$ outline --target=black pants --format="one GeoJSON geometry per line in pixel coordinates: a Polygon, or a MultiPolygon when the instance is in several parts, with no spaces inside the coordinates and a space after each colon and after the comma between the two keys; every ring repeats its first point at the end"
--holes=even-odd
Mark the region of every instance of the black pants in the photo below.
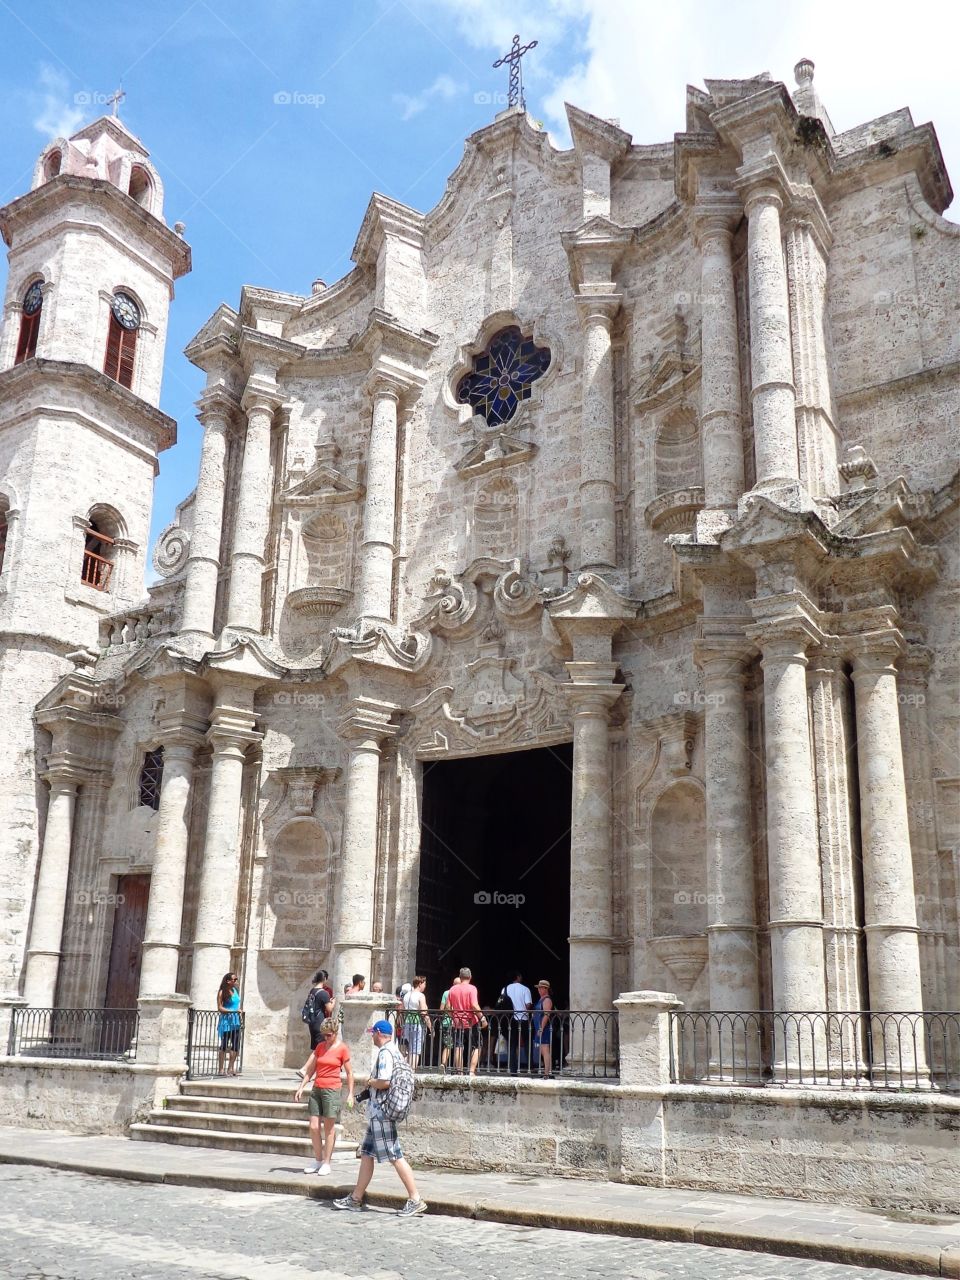
{"type": "Polygon", "coordinates": [[[530,1041],[530,1019],[519,1020],[511,1016],[508,1028],[508,1058],[509,1070],[511,1074],[515,1074],[519,1071],[520,1051],[521,1045],[526,1047],[529,1069],[530,1041]]]}

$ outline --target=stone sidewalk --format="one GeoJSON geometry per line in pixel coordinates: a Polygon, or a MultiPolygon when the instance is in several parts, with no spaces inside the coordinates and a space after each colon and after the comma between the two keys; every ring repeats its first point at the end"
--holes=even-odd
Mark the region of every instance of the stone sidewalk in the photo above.
{"type": "MultiPolygon", "coordinates": [[[[910,1274],[960,1278],[960,1219],[799,1201],[636,1186],[595,1181],[428,1170],[417,1173],[419,1188],[434,1213],[518,1224],[607,1233],[745,1249],[891,1270],[910,1274]]],[[[301,1161],[282,1156],[242,1154],[109,1137],[83,1136],[56,1131],[0,1127],[0,1163],[30,1164],[117,1178],[175,1185],[332,1198],[351,1187],[357,1164],[352,1154],[335,1156],[332,1178],[303,1175],[301,1161]]],[[[396,1177],[385,1168],[376,1173],[369,1197],[371,1204],[399,1207],[404,1195],[396,1177]]]]}

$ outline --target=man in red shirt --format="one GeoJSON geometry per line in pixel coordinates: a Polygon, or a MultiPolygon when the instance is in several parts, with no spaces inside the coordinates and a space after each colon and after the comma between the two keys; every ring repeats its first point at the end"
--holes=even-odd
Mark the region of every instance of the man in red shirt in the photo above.
{"type": "Polygon", "coordinates": [[[477,988],[472,984],[472,971],[465,967],[460,970],[460,982],[449,989],[448,1003],[452,1012],[454,1047],[454,1070],[462,1073],[463,1053],[466,1046],[469,1056],[469,1075],[476,1075],[480,1048],[480,1033],[487,1028],[488,1024],[479,1004],[477,988]]]}
{"type": "Polygon", "coordinates": [[[331,1161],[336,1139],[336,1125],[341,1115],[341,1069],[346,1073],[348,1094],[347,1107],[352,1110],[354,1103],[353,1090],[354,1086],[349,1047],[337,1039],[339,1027],[334,1019],[325,1019],[320,1028],[322,1039],[311,1055],[304,1070],[304,1077],[295,1094],[295,1100],[299,1102],[308,1084],[312,1083],[309,1105],[309,1128],[315,1159],[313,1163],[304,1167],[304,1173],[331,1174],[331,1161]]]}

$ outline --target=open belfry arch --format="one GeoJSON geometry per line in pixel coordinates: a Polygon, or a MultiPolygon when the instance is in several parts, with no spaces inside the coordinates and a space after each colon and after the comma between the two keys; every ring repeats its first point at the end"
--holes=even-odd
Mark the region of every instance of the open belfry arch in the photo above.
{"type": "MultiPolygon", "coordinates": [[[[923,1010],[960,1006],[957,911],[960,781],[955,723],[957,228],[940,217],[952,194],[933,129],[901,110],[838,135],[801,61],[792,90],[764,75],[687,89],[685,129],[665,144],[639,144],[617,124],[568,107],[572,148],[558,151],[519,101],[471,137],[439,203],[427,214],[374,194],[343,279],[303,296],[248,286],[215,310],[185,352],[207,378],[197,408],[204,435],[196,485],[154,548],[155,585],[143,590],[153,474],[176,429],[157,407],[167,309],[191,251],[163,221],[163,187],[144,146],[112,115],[45,149],[31,190],[0,211],[10,262],[0,353],[0,693],[7,727],[0,771],[0,991],[34,1006],[98,1007],[137,962],[139,1000],[212,1006],[223,973],[242,975],[249,1066],[278,1066],[297,1057],[299,993],[315,967],[397,983],[413,975],[427,919],[445,957],[475,895],[520,888],[481,881],[491,861],[450,871],[448,920],[423,818],[445,776],[508,798],[495,830],[533,847],[539,805],[562,892],[540,892],[551,913],[541,956],[574,1010],[609,1010],[621,990],[675,990],[691,1010],[923,1010]],[[529,761],[551,750],[565,772],[550,792],[529,761]],[[512,760],[531,788],[505,781],[493,757],[512,760]],[[139,954],[123,958],[122,931],[136,930],[139,954]]],[[[452,833],[476,797],[446,792],[438,802],[452,833]]],[[[514,965],[508,934],[472,967],[514,965]]],[[[535,919],[517,905],[518,937],[535,919]]]]}

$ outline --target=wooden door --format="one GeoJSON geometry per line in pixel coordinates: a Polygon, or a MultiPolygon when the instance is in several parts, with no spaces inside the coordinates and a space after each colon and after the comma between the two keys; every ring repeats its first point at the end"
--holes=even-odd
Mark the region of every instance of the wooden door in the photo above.
{"type": "Polygon", "coordinates": [[[108,1009],[136,1009],[140,980],[142,945],[145,929],[150,880],[150,875],[135,874],[118,877],[117,885],[117,903],[115,911],[105,1000],[104,1007],[108,1009]]]}

